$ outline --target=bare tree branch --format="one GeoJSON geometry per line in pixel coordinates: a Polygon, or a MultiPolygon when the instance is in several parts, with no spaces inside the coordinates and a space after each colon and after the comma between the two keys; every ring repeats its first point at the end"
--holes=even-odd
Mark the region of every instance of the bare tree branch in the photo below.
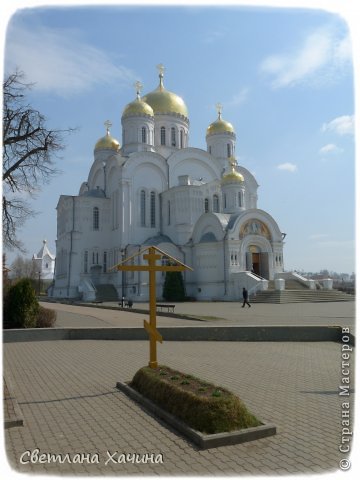
{"type": "Polygon", "coordinates": [[[39,112],[26,103],[26,94],[32,85],[24,82],[24,73],[17,71],[5,79],[3,85],[3,232],[3,240],[6,247],[10,249],[22,249],[22,244],[17,237],[17,231],[24,223],[28,217],[35,214],[26,200],[24,194],[32,196],[39,191],[42,185],[48,183],[59,171],[55,166],[54,159],[58,158],[58,153],[64,149],[64,134],[71,133],[75,129],[57,130],[47,130],[45,117],[39,112]]]}

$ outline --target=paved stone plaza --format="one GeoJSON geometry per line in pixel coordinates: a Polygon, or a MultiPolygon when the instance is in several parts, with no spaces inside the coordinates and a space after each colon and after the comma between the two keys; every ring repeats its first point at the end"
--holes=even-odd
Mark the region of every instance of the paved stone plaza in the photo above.
{"type": "MultiPolygon", "coordinates": [[[[14,392],[24,419],[24,426],[7,429],[5,435],[6,446],[9,462],[17,471],[55,474],[136,475],[246,475],[312,473],[323,473],[338,469],[340,460],[347,457],[339,452],[341,437],[341,403],[350,397],[339,397],[339,385],[341,381],[341,344],[326,342],[167,342],[158,346],[159,362],[168,365],[231,389],[243,399],[251,411],[265,422],[277,425],[277,435],[248,443],[201,451],[170,428],[154,418],[115,388],[116,382],[130,380],[138,368],[148,363],[148,341],[63,340],[4,344],[4,370],[11,380],[14,392]],[[29,462],[29,454],[39,448],[39,453],[68,454],[74,458],[75,453],[98,454],[99,463],[90,464],[29,462]],[[108,456],[107,451],[117,459],[122,454],[162,454],[163,463],[155,464],[114,463],[108,456]],[[29,463],[20,464],[20,458],[29,463]]],[[[79,321],[71,311],[73,321],[79,321]]],[[[346,309],[342,316],[347,317],[346,309]]]]}
{"type": "MultiPolygon", "coordinates": [[[[250,308],[241,309],[241,303],[235,302],[186,302],[182,303],[175,303],[175,313],[198,316],[204,321],[200,322],[195,320],[158,316],[157,323],[160,326],[204,325],[205,321],[209,325],[240,325],[244,326],[289,325],[337,325],[353,327],[355,315],[355,302],[309,303],[298,303],[277,305],[273,304],[255,304],[250,308]]],[[[119,327],[134,326],[143,327],[143,319],[146,318],[146,313],[135,313],[130,310],[106,310],[102,308],[94,308],[94,306],[84,306],[80,307],[66,304],[43,302],[42,306],[57,310],[57,327],[119,327]]],[[[136,303],[133,308],[148,309],[148,303],[136,303]]],[[[108,302],[102,305],[117,308],[117,304],[108,302]]]]}

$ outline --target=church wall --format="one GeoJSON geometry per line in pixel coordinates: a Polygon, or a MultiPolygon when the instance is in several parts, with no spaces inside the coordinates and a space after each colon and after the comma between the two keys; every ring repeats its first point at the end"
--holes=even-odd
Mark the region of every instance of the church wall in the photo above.
{"type": "Polygon", "coordinates": [[[191,238],[194,224],[203,212],[204,205],[203,194],[200,188],[196,186],[183,186],[173,188],[169,190],[162,195],[162,209],[163,217],[162,230],[164,234],[169,236],[175,243],[183,245],[191,238]]]}
{"type": "Polygon", "coordinates": [[[224,257],[223,242],[215,242],[211,243],[206,243],[195,245],[193,253],[193,265],[195,273],[196,290],[195,293],[196,298],[200,300],[209,300],[222,298],[225,293],[224,270],[224,257]]]}
{"type": "MultiPolygon", "coordinates": [[[[126,239],[123,243],[142,243],[148,238],[160,232],[161,228],[161,222],[160,211],[161,207],[160,200],[160,194],[166,188],[167,182],[164,170],[153,164],[146,162],[137,166],[133,172],[132,181],[128,197],[131,203],[128,207],[130,215],[129,219],[123,223],[124,232],[126,239]]],[[[123,209],[123,215],[126,215],[125,209],[123,209]]]]}

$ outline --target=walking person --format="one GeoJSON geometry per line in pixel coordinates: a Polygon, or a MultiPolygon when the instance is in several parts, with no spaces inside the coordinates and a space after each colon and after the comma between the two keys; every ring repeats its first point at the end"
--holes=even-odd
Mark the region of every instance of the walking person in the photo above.
{"type": "Polygon", "coordinates": [[[249,306],[247,307],[251,307],[251,305],[248,300],[248,292],[246,288],[244,286],[243,288],[243,293],[242,291],[243,299],[243,303],[242,308],[244,308],[246,303],[249,306]]]}

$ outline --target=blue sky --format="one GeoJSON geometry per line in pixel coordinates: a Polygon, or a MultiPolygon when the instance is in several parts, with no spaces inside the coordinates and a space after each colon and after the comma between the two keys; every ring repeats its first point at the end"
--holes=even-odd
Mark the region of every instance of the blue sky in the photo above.
{"type": "MultiPolygon", "coordinates": [[[[282,232],[287,232],[284,252],[285,268],[309,271],[324,269],[350,273],[354,271],[355,203],[354,136],[354,88],[351,39],[346,21],[338,15],[322,9],[248,7],[233,5],[220,7],[200,6],[171,7],[167,6],[130,7],[121,5],[106,6],[41,7],[18,10],[8,21],[5,38],[5,73],[19,67],[35,85],[30,96],[31,103],[47,117],[49,128],[79,127],[78,131],[66,139],[67,146],[57,164],[62,172],[38,194],[31,206],[40,213],[28,221],[20,233],[30,256],[41,248],[43,237],[48,239],[50,250],[55,251],[57,201],[61,194],[76,195],[92,164],[94,144],[104,133],[104,120],[112,120],[112,135],[121,140],[121,116],[124,106],[135,98],[133,83],[139,79],[144,85],[144,94],[158,86],[156,64],[165,64],[165,87],[184,98],[190,113],[190,146],[205,148],[206,127],[216,119],[215,103],[223,103],[223,117],[234,125],[237,136],[237,160],[254,174],[259,184],[258,207],[268,211],[277,221],[282,232]]],[[[15,254],[9,254],[10,263],[15,254]]]]}

